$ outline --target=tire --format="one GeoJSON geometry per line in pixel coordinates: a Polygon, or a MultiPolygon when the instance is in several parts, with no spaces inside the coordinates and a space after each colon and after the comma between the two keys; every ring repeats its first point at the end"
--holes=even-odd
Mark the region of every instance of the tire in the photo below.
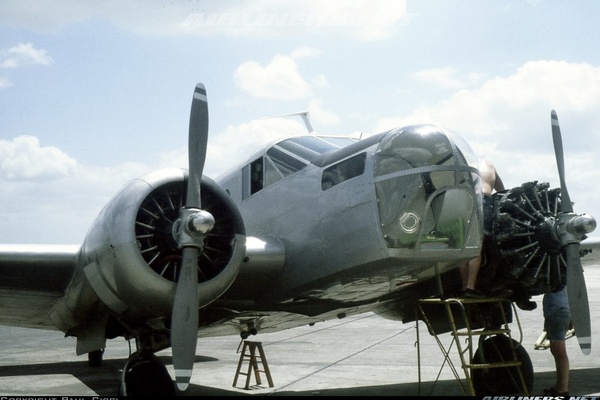
{"type": "Polygon", "coordinates": [[[527,352],[520,343],[504,335],[496,335],[485,339],[473,356],[472,364],[477,364],[492,363],[506,361],[514,361],[512,350],[513,346],[517,360],[521,362],[520,366],[474,369],[472,371],[472,380],[475,393],[476,396],[493,395],[514,395],[518,394],[527,395],[532,392],[534,377],[533,365],[527,352]],[[519,370],[522,375],[525,387],[523,387],[519,370]]]}
{"type": "Polygon", "coordinates": [[[122,396],[166,397],[172,397],[176,395],[176,390],[173,382],[165,366],[156,356],[152,354],[142,357],[134,353],[123,370],[123,378],[118,392],[122,396]]]}

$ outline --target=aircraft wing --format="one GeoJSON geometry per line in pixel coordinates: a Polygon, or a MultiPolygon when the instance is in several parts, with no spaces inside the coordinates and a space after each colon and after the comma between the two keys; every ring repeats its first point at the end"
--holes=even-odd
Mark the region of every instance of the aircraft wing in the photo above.
{"type": "Polygon", "coordinates": [[[3,325],[49,329],[58,329],[49,321],[48,312],[63,295],[75,269],[76,261],[80,245],[33,245],[1,244],[0,250],[0,320],[3,325]]]}
{"type": "Polygon", "coordinates": [[[600,237],[593,237],[583,240],[580,244],[580,254],[582,255],[581,260],[583,266],[588,266],[596,264],[600,264],[600,237]]]}

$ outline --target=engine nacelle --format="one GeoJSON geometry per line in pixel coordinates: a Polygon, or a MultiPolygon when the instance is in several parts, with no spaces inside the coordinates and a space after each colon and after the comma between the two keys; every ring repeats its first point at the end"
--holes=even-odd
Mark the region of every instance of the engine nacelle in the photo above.
{"type": "MultiPolygon", "coordinates": [[[[52,321],[63,331],[78,336],[89,326],[96,325],[90,318],[90,310],[96,322],[108,313],[127,324],[129,328],[142,331],[149,325],[161,321],[168,325],[172,310],[181,260],[182,251],[174,237],[176,222],[186,197],[187,183],[187,171],[179,169],[164,169],[149,174],[128,183],[102,210],[86,237],[78,263],[78,267],[64,297],[51,312],[52,321]]],[[[230,287],[239,271],[245,255],[245,229],[239,211],[227,192],[211,179],[203,176],[201,184],[201,207],[215,217],[215,228],[208,234],[198,260],[199,274],[199,308],[204,307],[219,297],[230,287]]]]}

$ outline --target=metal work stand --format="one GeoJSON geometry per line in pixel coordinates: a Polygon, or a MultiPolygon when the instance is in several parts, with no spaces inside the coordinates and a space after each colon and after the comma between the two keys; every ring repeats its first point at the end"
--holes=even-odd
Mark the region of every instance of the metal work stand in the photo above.
{"type": "MultiPolygon", "coordinates": [[[[521,363],[517,357],[505,311],[506,301],[500,298],[468,299],[449,298],[447,299],[433,298],[419,301],[417,312],[428,328],[430,334],[434,337],[444,356],[444,362],[439,370],[447,363],[466,396],[476,396],[475,389],[473,382],[473,370],[481,370],[495,368],[506,368],[515,367],[518,372],[514,386],[520,388],[523,395],[528,395],[528,390],[520,368],[521,363]],[[496,361],[474,360],[473,345],[474,340],[478,344],[482,343],[485,338],[493,335],[506,335],[511,343],[512,356],[502,361],[496,361]],[[472,318],[476,311],[478,305],[486,304],[495,306],[500,310],[501,318],[501,323],[495,324],[493,328],[472,329],[473,323],[472,318]],[[428,316],[428,312],[437,311],[437,316],[441,315],[438,307],[444,307],[453,341],[446,348],[439,338],[428,316]],[[466,380],[466,388],[450,356],[451,349],[455,343],[466,380]],[[464,337],[464,346],[461,342],[464,337]]],[[[417,339],[419,363],[419,392],[421,387],[421,368],[419,330],[419,318],[417,318],[417,339]]],[[[517,344],[522,341],[522,330],[517,316],[517,322],[521,337],[517,344]]],[[[512,305],[515,316],[516,308],[512,305]]]]}

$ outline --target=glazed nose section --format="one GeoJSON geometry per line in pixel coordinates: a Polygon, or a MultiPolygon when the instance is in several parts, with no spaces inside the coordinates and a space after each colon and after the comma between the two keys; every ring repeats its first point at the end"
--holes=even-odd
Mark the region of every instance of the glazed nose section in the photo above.
{"type": "Polygon", "coordinates": [[[478,202],[480,187],[476,169],[469,164],[470,153],[459,147],[448,132],[431,125],[418,125],[391,131],[381,142],[375,157],[375,184],[382,232],[387,246],[391,248],[430,251],[450,249],[478,248],[481,237],[481,206],[478,202]]]}
{"type": "MultiPolygon", "coordinates": [[[[466,247],[475,248],[479,246],[481,234],[481,227],[477,204],[472,192],[462,189],[444,189],[437,192],[432,197],[425,197],[425,193],[416,188],[413,196],[399,207],[396,196],[380,196],[379,201],[382,232],[389,248],[398,248],[434,251],[452,249],[460,250],[466,247]]],[[[399,186],[403,184],[400,180],[395,183],[399,186]]],[[[417,176],[415,180],[423,179],[417,176]]]]}

